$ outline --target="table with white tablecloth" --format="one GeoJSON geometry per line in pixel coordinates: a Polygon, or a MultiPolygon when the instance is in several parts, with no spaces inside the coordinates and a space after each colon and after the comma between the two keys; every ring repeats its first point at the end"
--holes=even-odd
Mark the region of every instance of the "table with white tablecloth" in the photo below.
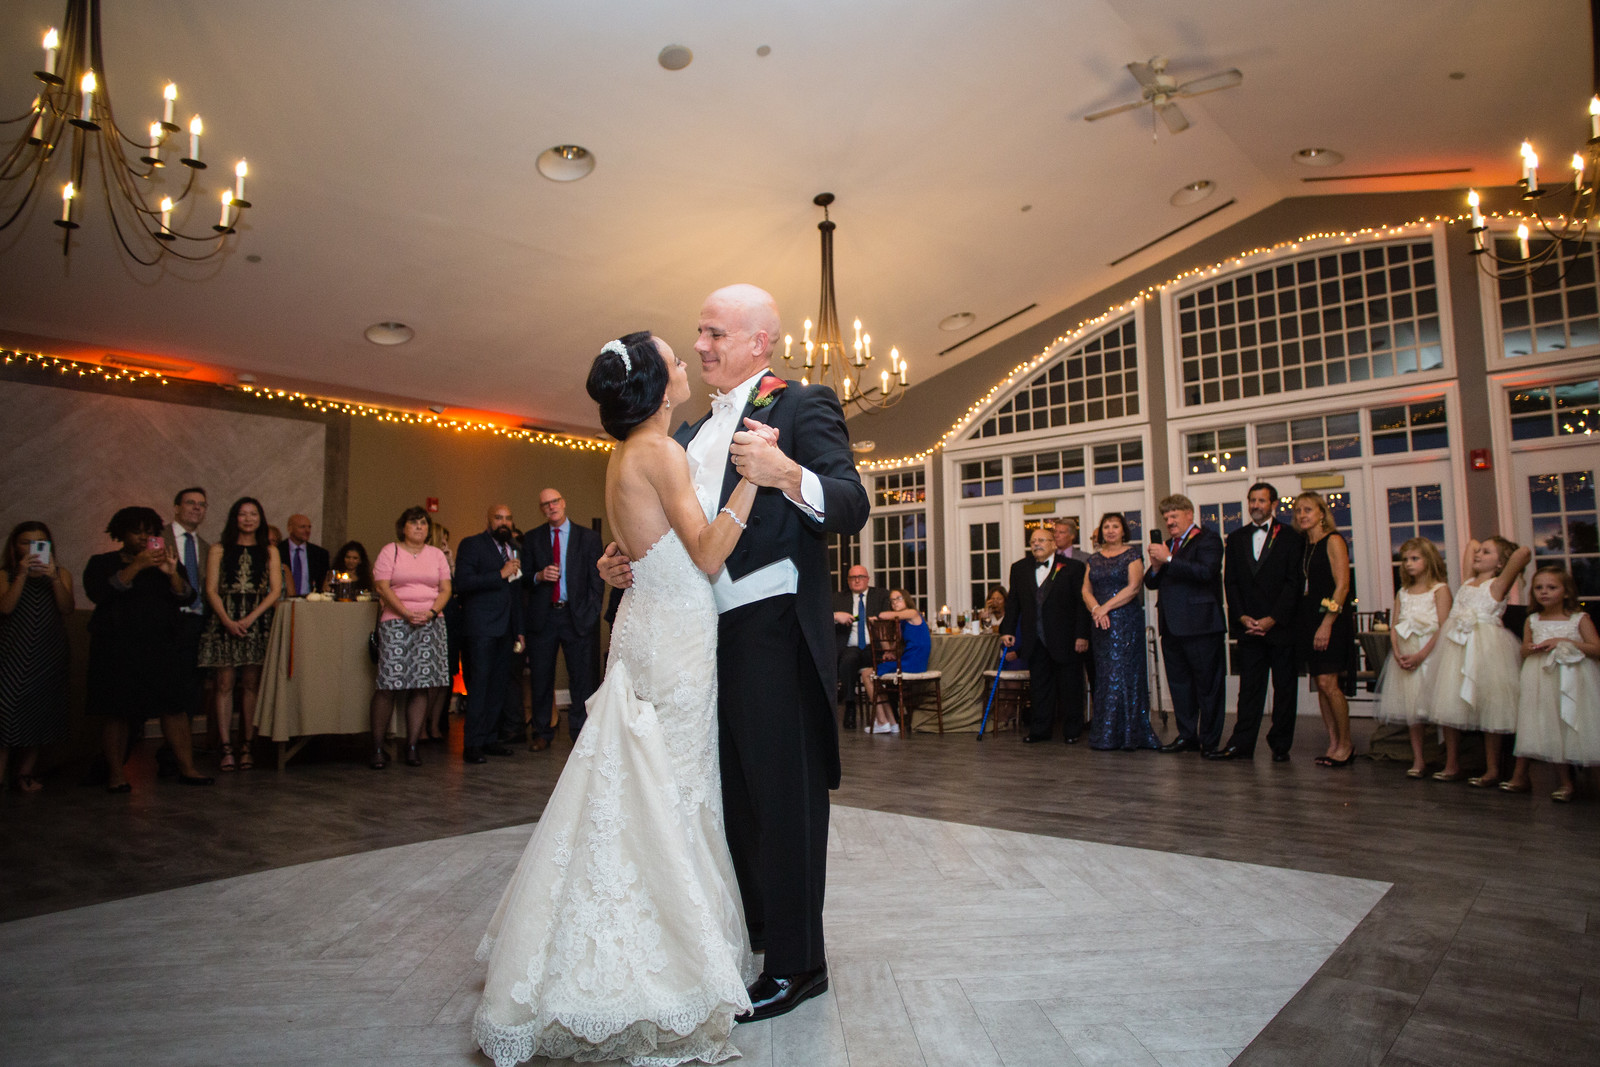
{"type": "Polygon", "coordinates": [[[366,733],[370,728],[370,703],[377,673],[368,653],[368,640],[378,616],[379,603],[291,600],[278,606],[268,640],[257,710],[257,733],[278,743],[280,770],[313,735],[366,733]]]}

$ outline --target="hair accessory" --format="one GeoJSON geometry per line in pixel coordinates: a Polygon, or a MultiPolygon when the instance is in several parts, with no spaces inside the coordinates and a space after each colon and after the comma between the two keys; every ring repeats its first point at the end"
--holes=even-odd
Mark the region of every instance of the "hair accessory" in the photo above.
{"type": "Polygon", "coordinates": [[[631,373],[631,361],[626,346],[619,340],[613,340],[606,343],[602,348],[602,353],[613,352],[619,356],[625,366],[625,373],[631,373]]]}

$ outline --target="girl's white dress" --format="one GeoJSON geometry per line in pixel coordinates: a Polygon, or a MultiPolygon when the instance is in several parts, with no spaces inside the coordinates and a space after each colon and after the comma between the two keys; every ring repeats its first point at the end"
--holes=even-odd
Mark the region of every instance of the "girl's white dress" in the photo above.
{"type": "MultiPolygon", "coordinates": [[[[1515,754],[1547,762],[1600,765],[1600,664],[1570,644],[1564,643],[1549,651],[1536,653],[1523,661],[1515,754]]],[[[1547,620],[1534,616],[1529,619],[1533,644],[1557,638],[1577,641],[1582,613],[1564,619],[1547,620]]]]}
{"type": "Polygon", "coordinates": [[[538,1056],[594,1061],[621,1059],[636,1065],[673,1065],[692,1060],[714,1063],[740,1055],[730,1038],[735,1013],[751,1010],[745,985],[754,975],[743,912],[724,832],[717,751],[716,614],[710,585],[670,531],[631,567],[635,583],[620,603],[607,677],[587,705],[588,718],[477,952],[488,964],[484,993],[473,1023],[473,1038],[500,1067],[538,1056]]]}
{"type": "Polygon", "coordinates": [[[1428,721],[1460,729],[1506,734],[1517,730],[1517,708],[1520,692],[1520,641],[1501,622],[1506,602],[1495,600],[1488,584],[1464,583],[1457,591],[1451,613],[1443,625],[1440,639],[1429,659],[1434,660],[1434,679],[1426,708],[1428,721]]]}
{"type": "MultiPolygon", "coordinates": [[[[1379,701],[1373,717],[1380,721],[1410,726],[1427,720],[1426,708],[1434,678],[1434,667],[1438,660],[1440,648],[1438,644],[1416,669],[1407,671],[1399,666],[1394,655],[1387,657],[1379,679],[1379,701]]],[[[1435,597],[1436,585],[1418,594],[1403,588],[1399,591],[1393,628],[1399,653],[1410,655],[1421,649],[1440,628],[1435,597]]]]}

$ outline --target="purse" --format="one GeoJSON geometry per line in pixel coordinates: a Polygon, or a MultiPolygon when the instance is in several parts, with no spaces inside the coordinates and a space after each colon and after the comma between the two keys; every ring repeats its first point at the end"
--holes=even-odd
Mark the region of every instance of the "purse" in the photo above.
{"type": "MultiPolygon", "coordinates": [[[[380,609],[372,631],[369,635],[368,644],[368,654],[372,663],[378,664],[380,652],[379,645],[379,630],[383,609],[382,603],[380,598],[380,609]]],[[[398,545],[395,546],[396,562],[398,555],[398,545]]]]}

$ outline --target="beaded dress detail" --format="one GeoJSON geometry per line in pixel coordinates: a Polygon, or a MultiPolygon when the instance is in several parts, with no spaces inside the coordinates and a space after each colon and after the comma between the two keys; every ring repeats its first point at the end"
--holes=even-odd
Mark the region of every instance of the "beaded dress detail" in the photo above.
{"type": "Polygon", "coordinates": [[[501,1067],[539,1056],[587,1061],[622,1060],[634,1065],[673,1065],[693,1060],[714,1063],[740,1055],[730,1038],[735,1013],[750,1010],[745,984],[755,976],[740,899],[725,838],[717,759],[716,613],[711,586],[670,530],[632,568],[634,583],[621,602],[613,634],[608,674],[587,706],[588,719],[477,952],[489,964],[484,994],[472,1026],[476,1042],[501,1067]]]}
{"type": "MultiPolygon", "coordinates": [[[[1141,596],[1132,599],[1109,613],[1110,629],[1092,629],[1090,639],[1095,671],[1092,720],[1089,729],[1089,747],[1100,750],[1154,748],[1160,747],[1150,723],[1145,640],[1145,614],[1141,596]]],[[[1088,560],[1088,578],[1096,601],[1103,604],[1118,595],[1128,584],[1129,567],[1142,556],[1138,546],[1133,546],[1109,559],[1097,551],[1088,560]]]]}

